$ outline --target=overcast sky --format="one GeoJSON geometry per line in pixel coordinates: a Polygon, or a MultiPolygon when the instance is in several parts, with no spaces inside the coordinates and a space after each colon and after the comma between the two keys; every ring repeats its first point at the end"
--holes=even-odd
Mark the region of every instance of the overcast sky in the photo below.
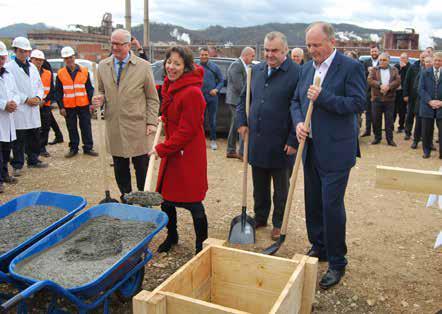
{"type": "MultiPolygon", "coordinates": [[[[335,23],[350,23],[365,27],[402,30],[406,27],[413,27],[422,35],[429,35],[442,37],[442,0],[370,0],[366,1],[334,0],[283,1],[247,0],[150,0],[150,16],[152,21],[179,25],[193,29],[205,28],[211,25],[234,26],[247,26],[275,22],[311,22],[317,20],[323,20],[335,23]]],[[[112,13],[114,22],[124,24],[125,6],[125,0],[77,0],[73,1],[53,0],[29,0],[25,1],[7,0],[0,0],[0,10],[1,14],[0,27],[19,22],[32,23],[44,22],[48,25],[64,28],[68,24],[99,25],[103,14],[107,12],[112,13]]],[[[137,25],[143,23],[143,0],[132,0],[132,25],[137,25]]]]}

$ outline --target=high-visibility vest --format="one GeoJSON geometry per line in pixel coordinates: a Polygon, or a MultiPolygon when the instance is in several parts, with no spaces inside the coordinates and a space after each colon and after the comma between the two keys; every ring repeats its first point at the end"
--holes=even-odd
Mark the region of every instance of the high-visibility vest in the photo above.
{"type": "MultiPolygon", "coordinates": [[[[43,69],[41,74],[41,78],[44,89],[44,97],[46,98],[50,91],[51,81],[52,78],[51,73],[49,70],[43,69]]],[[[45,102],[44,106],[50,106],[52,102],[48,101],[46,102],[45,102]]]]}
{"type": "Polygon", "coordinates": [[[81,107],[89,105],[89,101],[85,85],[87,81],[88,77],[88,71],[86,67],[79,66],[80,68],[77,73],[73,82],[71,76],[66,67],[61,68],[58,72],[57,76],[61,82],[63,86],[63,102],[64,108],[70,108],[81,107]]]}

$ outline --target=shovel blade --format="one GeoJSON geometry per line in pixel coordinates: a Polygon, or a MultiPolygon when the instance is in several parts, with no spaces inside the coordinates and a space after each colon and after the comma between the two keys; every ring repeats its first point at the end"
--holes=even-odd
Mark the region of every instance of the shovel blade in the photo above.
{"type": "Polygon", "coordinates": [[[229,235],[228,241],[233,244],[253,244],[256,242],[255,231],[255,222],[253,218],[247,215],[243,212],[244,213],[232,219],[229,235]]]}

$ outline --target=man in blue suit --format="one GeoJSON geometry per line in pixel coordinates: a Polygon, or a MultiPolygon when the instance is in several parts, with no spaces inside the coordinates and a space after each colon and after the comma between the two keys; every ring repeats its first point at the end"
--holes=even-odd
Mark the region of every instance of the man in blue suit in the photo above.
{"type": "Polygon", "coordinates": [[[300,70],[300,66],[287,57],[288,48],[286,36],[279,32],[272,32],[267,34],[264,41],[265,61],[252,67],[251,94],[250,114],[247,121],[245,106],[246,89],[244,89],[237,107],[237,119],[238,131],[242,137],[249,131],[248,162],[252,167],[254,207],[256,228],[265,227],[269,216],[271,205],[271,181],[273,180],[274,193],[273,198],[273,212],[271,238],[276,241],[280,236],[280,232],[289,185],[289,179],[294,161],[293,156],[296,152],[297,142],[295,131],[290,116],[290,102],[294,94],[298,80],[300,70]]]}
{"type": "Polygon", "coordinates": [[[306,140],[306,149],[303,156],[304,166],[305,201],[306,220],[308,236],[312,246],[307,254],[329,262],[329,268],[320,281],[320,287],[326,289],[338,283],[344,274],[347,261],[345,257],[347,250],[345,238],[346,228],[346,216],[344,204],[344,198],[350,172],[359,154],[357,115],[365,109],[366,80],[363,67],[358,61],[346,57],[335,49],[335,37],[333,28],[329,23],[317,22],[310,25],[306,31],[306,45],[313,60],[308,62],[303,66],[300,78],[292,103],[291,112],[297,135],[299,141],[306,140]],[[315,101],[310,130],[306,129],[304,121],[310,99],[315,101]],[[321,77],[321,87],[313,86],[314,77],[321,77]]]}
{"type": "Polygon", "coordinates": [[[422,119],[422,132],[423,154],[423,158],[426,159],[430,157],[433,138],[433,128],[435,119],[439,132],[439,158],[442,159],[442,78],[442,52],[438,52],[433,54],[433,67],[423,70],[422,71],[419,83],[419,87],[418,91],[420,99],[420,103],[419,114],[422,119]]]}

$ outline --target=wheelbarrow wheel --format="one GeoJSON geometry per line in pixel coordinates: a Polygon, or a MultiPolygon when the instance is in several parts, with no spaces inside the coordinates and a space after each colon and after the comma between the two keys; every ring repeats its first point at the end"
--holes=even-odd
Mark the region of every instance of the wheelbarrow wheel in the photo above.
{"type": "Polygon", "coordinates": [[[118,299],[122,302],[126,302],[131,300],[133,296],[141,290],[142,285],[144,277],[145,271],[144,267],[142,267],[138,272],[131,277],[125,282],[124,282],[116,292],[116,295],[118,299]]]}

